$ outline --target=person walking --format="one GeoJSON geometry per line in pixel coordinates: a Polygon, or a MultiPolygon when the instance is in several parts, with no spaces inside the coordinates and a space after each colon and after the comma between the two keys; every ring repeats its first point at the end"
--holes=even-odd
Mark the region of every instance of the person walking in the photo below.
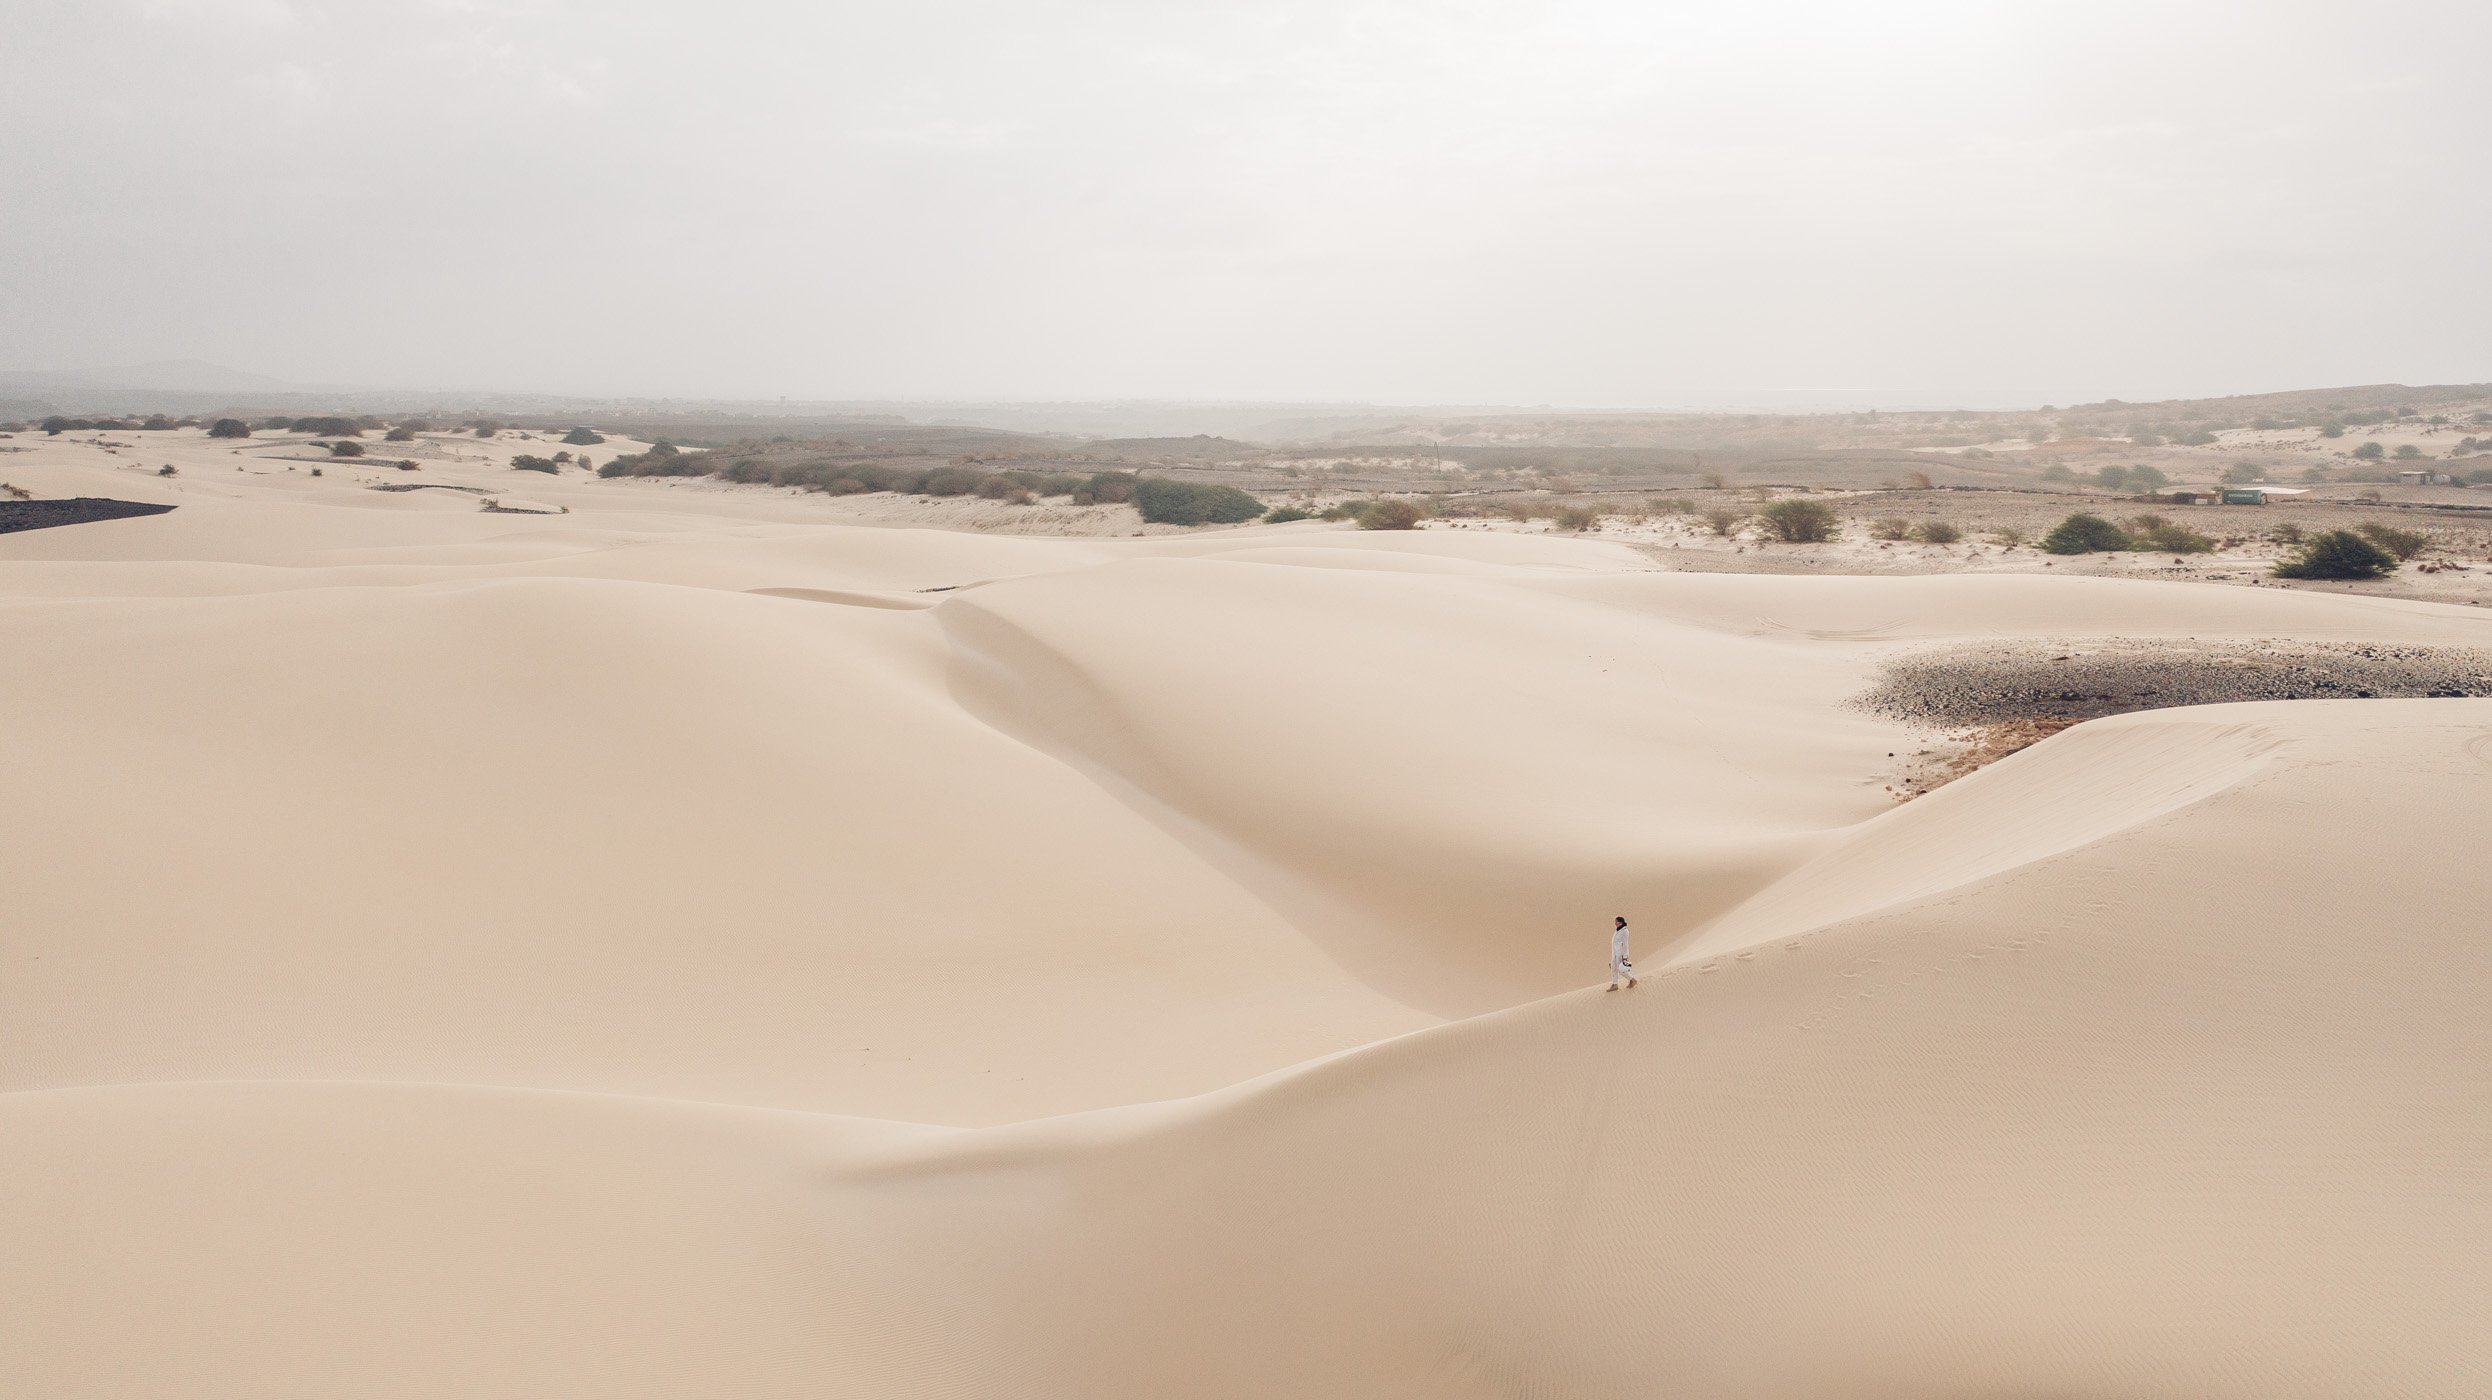
{"type": "Polygon", "coordinates": [[[1632,988],[1638,984],[1630,957],[1630,937],[1628,925],[1624,916],[1617,916],[1611,939],[1611,981],[1606,990],[1617,991],[1622,977],[1627,987],[1632,988]]]}

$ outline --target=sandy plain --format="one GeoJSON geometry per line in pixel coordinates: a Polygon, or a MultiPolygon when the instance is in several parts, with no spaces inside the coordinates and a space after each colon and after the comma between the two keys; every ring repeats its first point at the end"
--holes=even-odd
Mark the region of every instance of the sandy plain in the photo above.
{"type": "Polygon", "coordinates": [[[2052,639],[2492,645],[2492,612],[2474,605],[2046,571],[1806,576],[1675,570],[1633,540],[1480,527],[1369,535],[1331,524],[1046,539],[892,525],[822,498],[509,470],[546,441],[428,439],[416,473],[184,433],[18,438],[0,476],[35,493],[170,503],[170,514],[0,536],[0,849],[10,853],[0,988],[0,1385],[23,1396],[1040,1396],[2475,1397],[2492,1391],[2492,956],[2480,824],[2492,805],[2492,700],[2414,699],[2193,706],[2095,719],[1902,805],[1895,763],[1928,735],[1852,703],[1891,659],[1937,646],[2052,639]],[[1603,992],[1608,916],[1635,923],[1644,985],[1603,992]]]}

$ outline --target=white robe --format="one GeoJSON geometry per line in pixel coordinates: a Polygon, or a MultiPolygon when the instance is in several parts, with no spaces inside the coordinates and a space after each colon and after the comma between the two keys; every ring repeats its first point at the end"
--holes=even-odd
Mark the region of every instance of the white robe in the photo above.
{"type": "Polygon", "coordinates": [[[1613,982],[1634,976],[1629,954],[1629,929],[1621,926],[1613,928],[1612,943],[1611,972],[1613,982]]]}

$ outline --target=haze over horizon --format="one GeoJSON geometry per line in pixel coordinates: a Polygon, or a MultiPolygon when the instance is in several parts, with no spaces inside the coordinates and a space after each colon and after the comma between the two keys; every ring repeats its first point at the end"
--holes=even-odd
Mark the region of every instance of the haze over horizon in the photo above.
{"type": "Polygon", "coordinates": [[[277,0],[37,0],[0,57],[9,214],[0,220],[0,366],[44,370],[193,358],[298,382],[701,398],[1307,401],[1669,408],[1709,396],[1836,390],[2078,401],[2492,379],[2492,292],[2476,245],[2492,221],[2485,11],[2451,3],[2268,7],[2251,25],[2223,5],[1785,5],[1735,14],[1574,1],[1519,14],[1485,6],[928,5],[882,14],[743,3],[702,9],[448,0],[379,7],[277,0]]]}

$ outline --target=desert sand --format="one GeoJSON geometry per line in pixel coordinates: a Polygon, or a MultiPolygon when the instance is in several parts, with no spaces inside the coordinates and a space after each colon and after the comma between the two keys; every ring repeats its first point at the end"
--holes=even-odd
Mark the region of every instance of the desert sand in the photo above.
{"type": "Polygon", "coordinates": [[[1893,657],[1966,641],[2119,637],[2492,646],[2492,611],[2409,600],[2046,573],[1807,577],[1674,571],[1624,542],[1476,529],[1374,535],[1323,523],[1072,539],[962,533],[844,517],[833,499],[509,470],[544,441],[433,442],[415,474],[185,433],[18,438],[0,476],[37,494],[170,503],[171,513],[0,536],[0,909],[0,1391],[32,1397],[1793,1397],[2478,1397],[2492,1393],[2492,879],[2479,850],[2492,798],[2492,699],[2198,705],[2091,720],[1907,804],[1887,789],[1925,733],[1851,703],[1893,657]],[[1633,920],[1643,985],[1603,992],[1610,914],[1633,920]]]}

